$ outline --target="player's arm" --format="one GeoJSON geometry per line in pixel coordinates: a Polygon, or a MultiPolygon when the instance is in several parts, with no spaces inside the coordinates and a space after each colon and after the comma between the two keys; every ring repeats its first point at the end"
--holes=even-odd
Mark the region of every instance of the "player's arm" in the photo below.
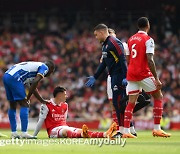
{"type": "Polygon", "coordinates": [[[36,89],[38,84],[43,77],[42,75],[38,74],[37,75],[34,80],[29,89],[29,92],[27,96],[27,100],[29,100],[31,96],[35,91],[35,89],[36,89]]]}
{"type": "Polygon", "coordinates": [[[43,99],[39,93],[37,88],[36,88],[33,94],[34,94],[34,95],[40,102],[44,104],[48,102],[47,101],[43,99]]]}
{"type": "Polygon", "coordinates": [[[67,105],[67,109],[65,113],[65,118],[67,121],[68,109],[68,103],[67,105]]]}
{"type": "Polygon", "coordinates": [[[157,75],[155,63],[153,58],[153,54],[149,53],[150,54],[147,54],[148,65],[155,79],[159,78],[158,77],[157,75]]]}
{"type": "Polygon", "coordinates": [[[104,60],[102,58],[102,61],[99,65],[95,74],[93,75],[95,76],[92,76],[88,77],[88,81],[84,84],[88,87],[92,87],[94,84],[96,80],[101,74],[105,69],[106,68],[106,64],[104,60]]]}
{"type": "Polygon", "coordinates": [[[129,49],[127,43],[124,42],[123,45],[124,49],[124,53],[126,56],[127,65],[129,65],[130,58],[130,54],[129,49]]]}
{"type": "Polygon", "coordinates": [[[39,117],[39,119],[35,129],[33,135],[34,136],[36,137],[39,132],[40,131],[45,119],[46,119],[47,115],[49,111],[48,107],[44,104],[42,104],[41,107],[39,117]]]}
{"type": "Polygon", "coordinates": [[[151,37],[146,43],[146,52],[148,64],[149,67],[151,72],[153,75],[156,81],[156,83],[157,89],[161,89],[162,85],[162,84],[159,80],[159,78],[158,78],[155,64],[153,56],[154,54],[154,41],[151,37]]]}
{"type": "Polygon", "coordinates": [[[94,78],[97,79],[98,79],[98,78],[102,73],[105,69],[106,68],[106,64],[104,60],[103,59],[102,57],[102,61],[99,65],[97,69],[95,75],[94,73],[94,78]]]}

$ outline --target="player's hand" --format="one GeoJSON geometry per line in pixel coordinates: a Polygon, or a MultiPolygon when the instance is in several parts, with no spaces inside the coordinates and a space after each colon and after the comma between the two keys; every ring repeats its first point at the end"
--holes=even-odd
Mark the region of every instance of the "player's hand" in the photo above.
{"type": "Polygon", "coordinates": [[[127,84],[127,81],[125,77],[122,81],[122,85],[125,86],[127,86],[128,82],[127,84]]]}
{"type": "Polygon", "coordinates": [[[159,79],[155,79],[155,83],[156,83],[157,90],[160,90],[162,88],[162,84],[160,80],[159,79]]]}
{"type": "Polygon", "coordinates": [[[86,77],[88,78],[88,81],[84,84],[88,87],[92,87],[94,84],[96,80],[94,77],[95,76],[86,77]]]}

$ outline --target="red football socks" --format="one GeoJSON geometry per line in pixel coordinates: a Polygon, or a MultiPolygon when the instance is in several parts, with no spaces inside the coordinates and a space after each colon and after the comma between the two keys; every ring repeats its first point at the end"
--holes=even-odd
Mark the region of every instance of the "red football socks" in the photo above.
{"type": "Polygon", "coordinates": [[[124,119],[124,126],[125,128],[129,128],[130,126],[130,122],[132,119],[133,110],[135,106],[135,103],[128,102],[128,104],[125,110],[124,119]]]}
{"type": "Polygon", "coordinates": [[[68,130],[67,133],[67,137],[70,138],[81,138],[81,133],[76,132],[68,130]]]}
{"type": "Polygon", "coordinates": [[[162,100],[154,100],[154,107],[153,111],[154,115],[154,124],[160,124],[160,121],[162,117],[163,108],[162,107],[162,100]]]}
{"type": "Polygon", "coordinates": [[[88,133],[91,139],[92,138],[104,138],[104,132],[96,132],[88,131],[88,133]]]}

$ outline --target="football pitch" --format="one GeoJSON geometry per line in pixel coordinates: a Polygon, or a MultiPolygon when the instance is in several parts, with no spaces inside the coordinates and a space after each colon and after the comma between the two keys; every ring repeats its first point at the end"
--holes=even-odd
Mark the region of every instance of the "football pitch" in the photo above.
{"type": "MultiPolygon", "coordinates": [[[[118,154],[122,153],[123,154],[129,153],[138,154],[176,154],[180,153],[180,131],[167,131],[173,135],[169,138],[152,137],[151,131],[138,131],[138,139],[117,139],[114,141],[110,141],[101,139],[101,141],[105,141],[101,145],[97,142],[91,142],[90,143],[91,139],[47,139],[47,135],[45,130],[42,130],[39,134],[38,139],[29,140],[25,139],[20,139],[12,140],[8,138],[2,137],[0,139],[0,153],[5,154],[17,154],[21,153],[26,154],[57,154],[70,154],[68,153],[77,154],[106,154],[104,153],[118,154]]],[[[1,130],[0,132],[9,136],[10,136],[10,130],[1,130]]],[[[29,133],[32,134],[31,130],[29,133]]]]}

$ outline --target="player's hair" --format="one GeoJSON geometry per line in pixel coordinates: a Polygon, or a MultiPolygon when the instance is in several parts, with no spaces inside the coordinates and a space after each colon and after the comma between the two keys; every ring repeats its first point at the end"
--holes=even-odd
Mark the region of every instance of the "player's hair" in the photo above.
{"type": "Polygon", "coordinates": [[[105,24],[101,23],[102,24],[98,24],[94,29],[94,31],[97,30],[104,30],[102,29],[108,30],[108,28],[105,24]]]}
{"type": "Polygon", "coordinates": [[[48,66],[48,67],[53,69],[54,70],[55,69],[55,65],[53,61],[49,60],[44,63],[48,66]]]}
{"type": "Polygon", "coordinates": [[[55,88],[53,92],[53,95],[55,98],[58,93],[62,93],[67,90],[63,87],[58,86],[58,87],[55,88]]]}
{"type": "Polygon", "coordinates": [[[108,28],[108,32],[110,33],[114,33],[115,35],[115,30],[111,28],[108,28]]]}
{"type": "Polygon", "coordinates": [[[137,22],[137,25],[139,29],[144,28],[148,26],[149,21],[147,17],[140,17],[137,22]]]}

